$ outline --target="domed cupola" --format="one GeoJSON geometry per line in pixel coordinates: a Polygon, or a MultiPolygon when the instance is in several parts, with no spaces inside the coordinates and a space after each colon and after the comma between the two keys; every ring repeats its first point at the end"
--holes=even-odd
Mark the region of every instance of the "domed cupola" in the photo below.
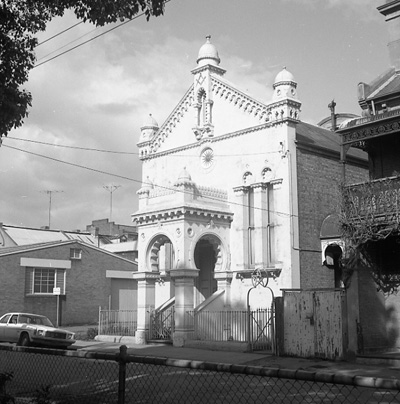
{"type": "Polygon", "coordinates": [[[184,168],[180,173],[177,180],[174,185],[178,187],[184,185],[192,185],[194,184],[189,173],[186,168],[185,166],[184,168]]]}
{"type": "Polygon", "coordinates": [[[139,143],[145,142],[151,140],[159,128],[157,121],[152,117],[152,114],[149,114],[149,115],[145,120],[143,124],[140,129],[141,129],[141,133],[139,141],[139,143]]]}
{"type": "Polygon", "coordinates": [[[197,67],[191,71],[194,76],[194,83],[193,90],[194,98],[193,107],[195,110],[195,118],[192,129],[197,141],[201,140],[205,137],[214,137],[214,128],[212,115],[213,105],[213,77],[218,76],[222,76],[226,71],[219,66],[220,60],[216,47],[210,42],[211,36],[206,36],[206,43],[202,45],[199,51],[197,61],[197,67]]]}
{"type": "Polygon", "coordinates": [[[273,86],[274,90],[273,101],[276,101],[280,99],[287,98],[297,99],[297,94],[296,87],[297,89],[297,84],[292,73],[291,73],[284,67],[277,75],[274,82],[273,86]]]}
{"type": "Polygon", "coordinates": [[[197,62],[198,66],[205,66],[205,65],[209,64],[217,66],[220,64],[220,60],[218,52],[216,48],[211,42],[211,36],[207,36],[206,38],[206,42],[200,49],[198,55],[197,62]]]}
{"type": "Polygon", "coordinates": [[[146,180],[142,182],[142,186],[141,187],[137,192],[137,194],[141,200],[146,199],[148,199],[150,193],[153,189],[154,187],[152,181],[150,180],[148,176],[147,176],[146,180]]]}
{"type": "Polygon", "coordinates": [[[273,87],[274,91],[272,101],[269,105],[269,120],[273,123],[279,124],[287,120],[298,122],[300,118],[300,113],[301,103],[298,98],[297,93],[297,84],[292,73],[290,73],[285,67],[276,75],[273,87]]]}

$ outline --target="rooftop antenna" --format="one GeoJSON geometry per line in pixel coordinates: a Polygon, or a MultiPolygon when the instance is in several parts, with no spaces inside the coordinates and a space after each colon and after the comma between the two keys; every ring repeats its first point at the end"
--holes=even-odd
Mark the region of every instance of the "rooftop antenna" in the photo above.
{"type": "Polygon", "coordinates": [[[48,227],[50,230],[51,226],[51,216],[52,198],[52,194],[55,193],[59,193],[64,192],[61,190],[45,190],[40,192],[45,193],[49,196],[49,202],[48,219],[48,227]]]}
{"type": "Polygon", "coordinates": [[[102,187],[107,190],[110,194],[110,213],[109,217],[110,225],[110,234],[111,236],[111,231],[112,213],[112,206],[113,194],[117,189],[121,187],[121,185],[116,185],[112,184],[110,185],[106,185],[102,187]]]}

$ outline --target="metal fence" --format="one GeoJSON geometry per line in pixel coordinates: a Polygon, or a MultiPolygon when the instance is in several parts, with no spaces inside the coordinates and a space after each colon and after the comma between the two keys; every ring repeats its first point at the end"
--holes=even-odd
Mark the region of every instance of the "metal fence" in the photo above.
{"type": "Polygon", "coordinates": [[[246,333],[248,317],[248,311],[201,311],[199,312],[193,311],[188,312],[189,317],[193,319],[194,328],[193,339],[212,341],[234,341],[247,342],[246,333]]]}
{"type": "Polygon", "coordinates": [[[249,342],[256,347],[258,346],[265,350],[272,350],[273,346],[274,333],[273,320],[273,313],[271,309],[260,309],[249,311],[188,311],[187,314],[193,324],[194,332],[190,334],[191,338],[196,340],[213,341],[226,341],[249,342]]]}
{"type": "Polygon", "coordinates": [[[137,329],[137,310],[102,310],[100,307],[99,312],[99,327],[98,331],[99,335],[113,335],[134,336],[137,329]]]}
{"type": "MultiPolygon", "coordinates": [[[[121,347],[120,353],[100,353],[85,351],[68,351],[0,346],[0,374],[12,373],[12,379],[6,383],[6,393],[13,398],[15,403],[99,404],[118,403],[225,403],[332,403],[400,403],[400,380],[345,376],[323,373],[252,366],[232,365],[130,355],[126,355],[126,347],[121,347]]],[[[0,388],[0,403],[7,402],[2,400],[0,388]]]]}

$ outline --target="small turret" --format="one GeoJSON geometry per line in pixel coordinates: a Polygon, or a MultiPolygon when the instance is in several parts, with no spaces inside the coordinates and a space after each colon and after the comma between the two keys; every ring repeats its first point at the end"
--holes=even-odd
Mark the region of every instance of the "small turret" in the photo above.
{"type": "Polygon", "coordinates": [[[141,133],[139,141],[139,143],[145,142],[151,140],[158,130],[159,128],[157,121],[152,117],[152,114],[149,114],[149,115],[144,122],[141,128],[141,133]]]}

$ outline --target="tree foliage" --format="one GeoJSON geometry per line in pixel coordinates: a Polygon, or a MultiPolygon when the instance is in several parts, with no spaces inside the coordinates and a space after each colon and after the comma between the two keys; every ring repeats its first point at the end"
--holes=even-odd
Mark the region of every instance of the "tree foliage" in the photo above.
{"type": "Polygon", "coordinates": [[[28,79],[29,71],[34,67],[35,59],[35,48],[37,44],[36,33],[46,30],[46,25],[55,17],[63,15],[65,11],[69,9],[73,10],[78,19],[91,22],[97,26],[102,26],[106,24],[132,18],[141,12],[145,13],[147,20],[152,16],[158,16],[163,14],[165,0],[30,0],[0,0],[0,139],[12,129],[21,126],[28,113],[28,109],[32,104],[32,95],[21,87],[28,79]]]}

